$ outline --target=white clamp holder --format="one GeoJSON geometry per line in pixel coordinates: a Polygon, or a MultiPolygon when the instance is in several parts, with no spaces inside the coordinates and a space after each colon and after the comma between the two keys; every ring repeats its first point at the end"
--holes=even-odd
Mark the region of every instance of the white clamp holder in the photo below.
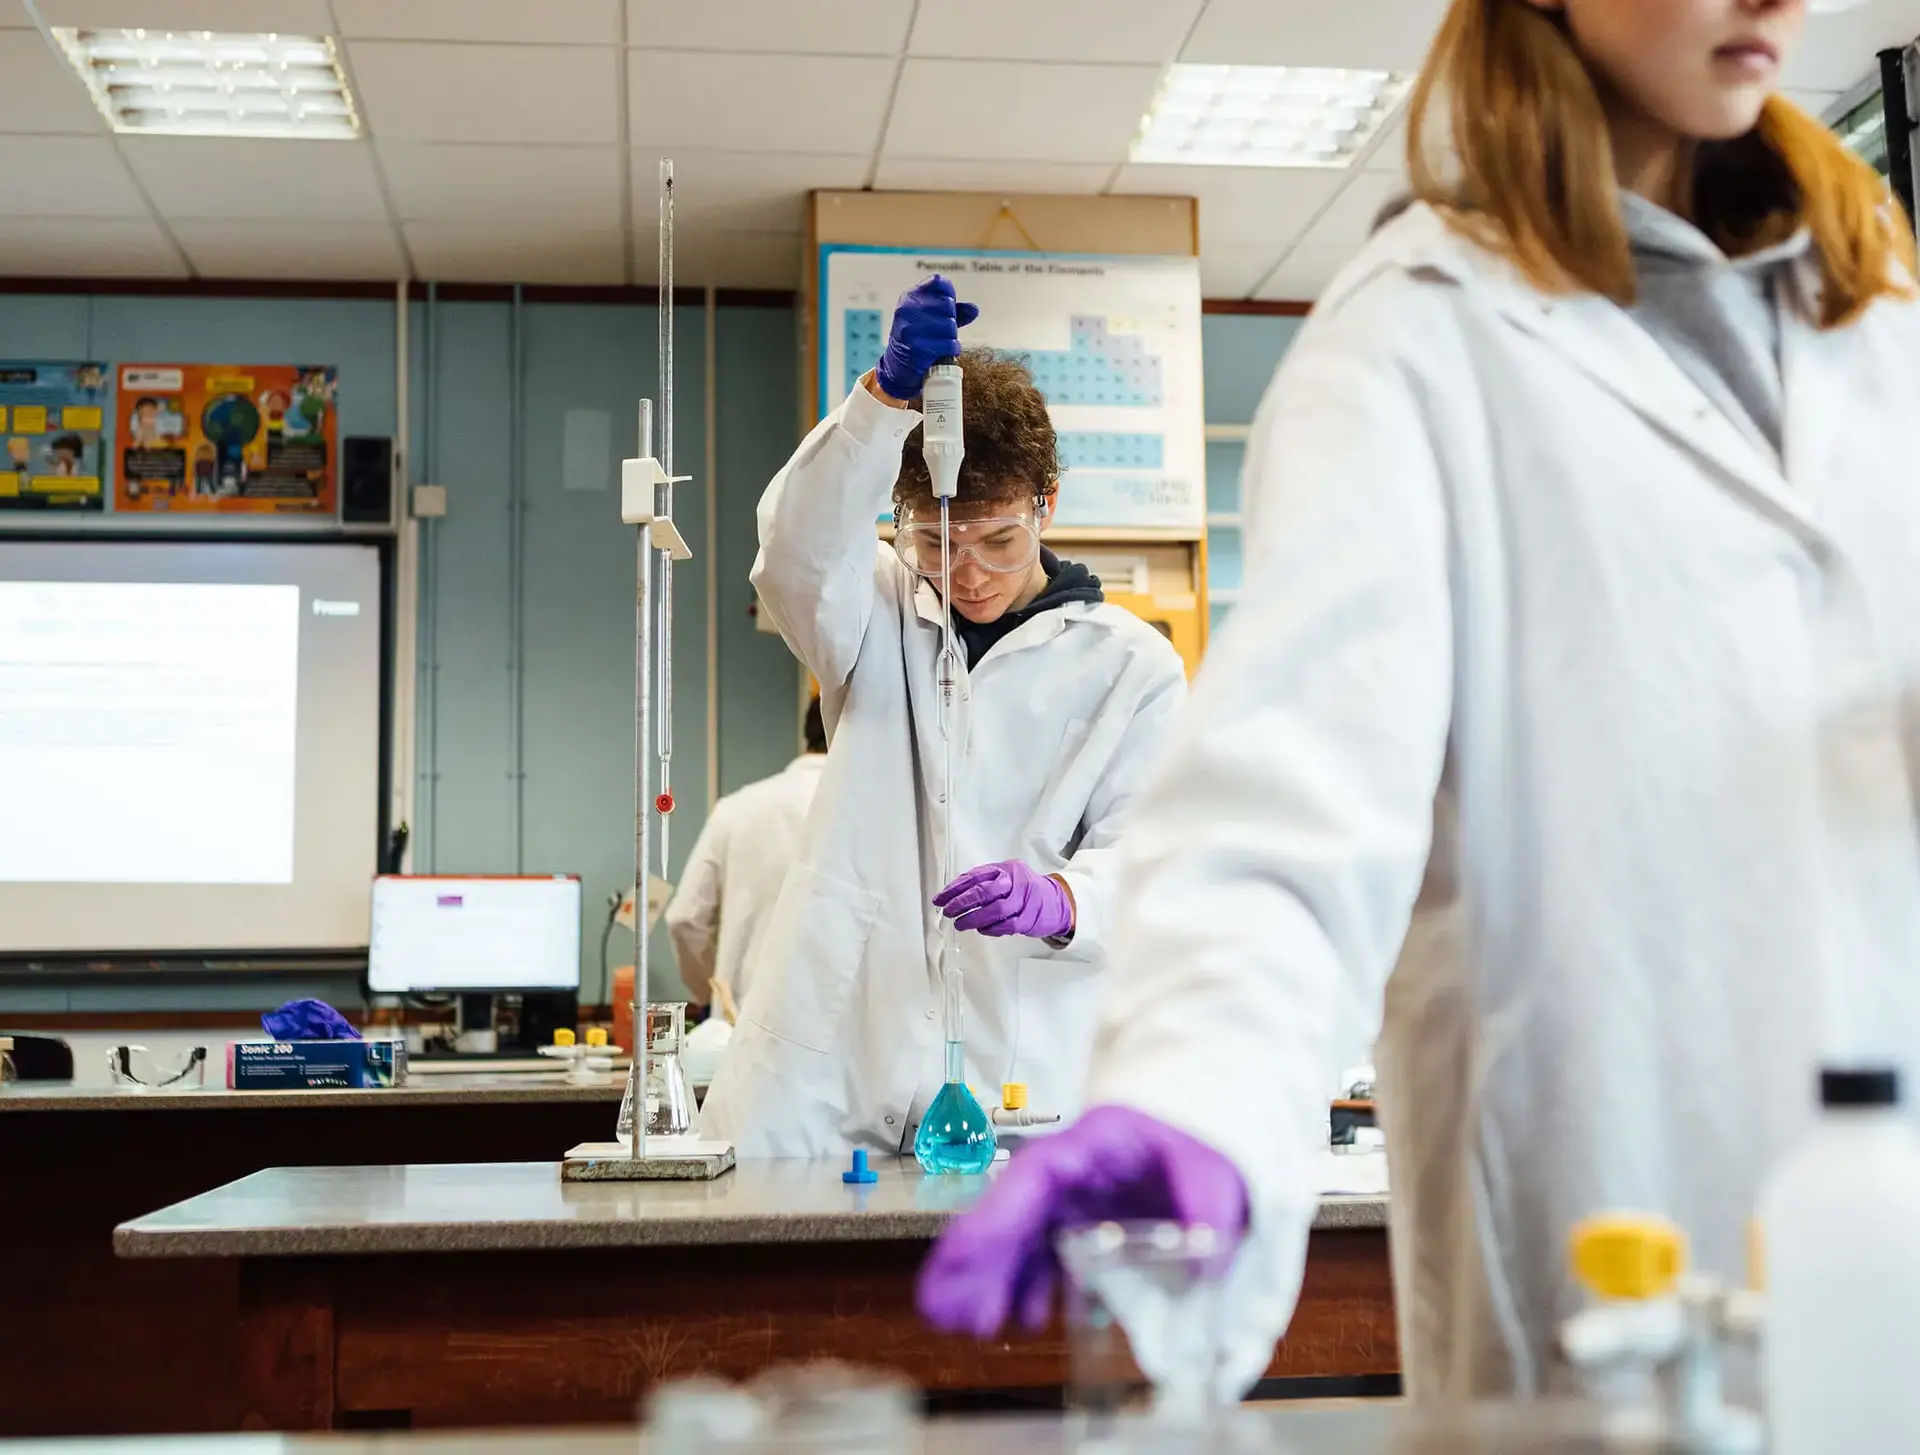
{"type": "Polygon", "coordinates": [[[654,506],[656,486],[689,482],[692,476],[669,476],[654,456],[624,459],[621,472],[621,518],[626,525],[647,526],[649,545],[667,552],[676,560],[691,559],[692,551],[670,517],[656,514],[654,506]]]}

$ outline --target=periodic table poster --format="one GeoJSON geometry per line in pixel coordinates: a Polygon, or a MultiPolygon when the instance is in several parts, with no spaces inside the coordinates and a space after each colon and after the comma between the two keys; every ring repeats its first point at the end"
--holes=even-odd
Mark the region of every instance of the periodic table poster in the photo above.
{"type": "Polygon", "coordinates": [[[1201,363],[1201,294],[1197,261],[1190,257],[1069,255],[1019,252],[824,245],[820,248],[819,371],[822,415],[838,404],[881,355],[897,296],[936,271],[952,280],[961,299],[979,305],[981,317],[962,332],[963,342],[1023,355],[1050,407],[1063,465],[1057,525],[1100,528],[1166,527],[1201,530],[1205,521],[1204,428],[1201,363]]]}

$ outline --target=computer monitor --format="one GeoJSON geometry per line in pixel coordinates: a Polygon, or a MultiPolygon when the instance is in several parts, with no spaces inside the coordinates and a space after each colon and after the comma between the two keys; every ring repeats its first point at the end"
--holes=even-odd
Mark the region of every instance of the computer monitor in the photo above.
{"type": "Polygon", "coordinates": [[[373,881],[369,953],[368,989],[377,994],[415,994],[441,992],[576,991],[580,980],[582,885],[577,875],[514,877],[379,876],[373,881]]]}

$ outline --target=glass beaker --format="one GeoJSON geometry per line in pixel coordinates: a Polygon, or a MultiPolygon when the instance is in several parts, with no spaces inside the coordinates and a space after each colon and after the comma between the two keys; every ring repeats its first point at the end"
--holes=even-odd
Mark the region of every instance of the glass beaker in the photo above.
{"type": "MultiPolygon", "coordinates": [[[[695,1130],[695,1104],[681,1058],[685,1040],[685,1002],[650,1003],[646,1008],[646,1133],[647,1137],[688,1135],[695,1130]]],[[[640,1072],[641,1058],[636,1054],[617,1123],[617,1138],[623,1142],[631,1139],[635,1082],[640,1072]]]]}
{"type": "Polygon", "coordinates": [[[1144,1409],[1171,1423],[1206,1425],[1221,1411],[1237,1405],[1239,1391],[1226,1385],[1224,1375],[1234,1311],[1230,1279],[1241,1235],[1168,1221],[1108,1222],[1062,1232],[1055,1243],[1066,1277],[1070,1408],[1097,1416],[1144,1409]]]}

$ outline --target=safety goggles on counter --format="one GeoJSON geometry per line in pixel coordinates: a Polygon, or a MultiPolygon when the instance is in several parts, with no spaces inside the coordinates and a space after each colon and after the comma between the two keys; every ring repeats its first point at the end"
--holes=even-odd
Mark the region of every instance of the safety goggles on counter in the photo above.
{"type": "MultiPolygon", "coordinates": [[[[1032,515],[994,517],[952,522],[948,530],[952,569],[958,571],[968,561],[992,573],[1016,573],[1030,568],[1038,557],[1040,546],[1039,528],[1032,515]]],[[[893,545],[902,563],[921,576],[937,581],[942,569],[941,530],[939,523],[906,521],[896,527],[893,545]]]]}

